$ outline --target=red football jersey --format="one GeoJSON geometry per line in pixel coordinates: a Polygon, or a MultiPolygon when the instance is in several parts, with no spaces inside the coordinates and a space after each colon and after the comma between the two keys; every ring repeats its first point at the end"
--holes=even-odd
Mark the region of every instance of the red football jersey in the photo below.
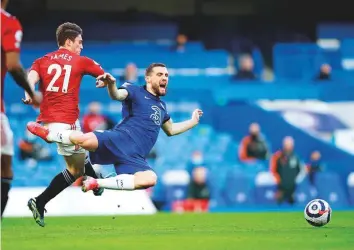
{"type": "Polygon", "coordinates": [[[79,110],[78,106],[79,100],[79,89],[82,77],[85,75],[90,75],[96,77],[104,73],[104,72],[100,65],[88,57],[80,56],[63,48],[50,53],[36,60],[32,65],[31,70],[35,70],[40,76],[40,89],[43,95],[43,100],[40,106],[40,114],[37,120],[39,122],[52,123],[54,122],[72,124],[79,118],[79,110]]]}
{"type": "Polygon", "coordinates": [[[21,25],[19,21],[15,17],[10,15],[9,13],[2,9],[1,10],[1,112],[4,112],[4,104],[3,100],[4,92],[4,82],[5,76],[7,72],[5,52],[20,52],[20,47],[23,34],[21,25]]]}

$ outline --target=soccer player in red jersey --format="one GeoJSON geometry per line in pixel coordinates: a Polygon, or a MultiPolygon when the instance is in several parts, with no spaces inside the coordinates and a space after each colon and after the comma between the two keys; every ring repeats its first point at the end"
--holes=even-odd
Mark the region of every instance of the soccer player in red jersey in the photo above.
{"type": "MultiPolygon", "coordinates": [[[[88,57],[80,56],[81,51],[83,47],[82,30],[78,25],[66,22],[57,27],[56,36],[59,50],[47,54],[40,58],[35,60],[28,75],[29,82],[33,86],[39,82],[39,87],[43,95],[43,101],[40,106],[40,115],[36,120],[53,131],[70,130],[74,130],[81,131],[79,120],[79,110],[78,106],[79,98],[79,91],[81,80],[84,75],[89,75],[96,77],[104,73],[100,65],[88,57]]],[[[66,162],[66,169],[64,170],[55,177],[45,191],[37,197],[33,198],[28,201],[28,206],[32,212],[35,220],[40,226],[44,226],[44,217],[45,205],[58,194],[73,183],[77,178],[81,177],[84,173],[88,175],[95,175],[93,168],[89,162],[85,165],[85,150],[79,146],[71,145],[57,144],[58,148],[58,154],[63,155],[66,162]]],[[[31,103],[31,99],[26,95],[25,103],[31,103]]]]}
{"type": "Polygon", "coordinates": [[[8,194],[13,176],[12,165],[12,157],[14,153],[13,142],[13,133],[11,129],[7,118],[5,114],[5,109],[3,100],[4,94],[4,81],[6,73],[9,72],[17,84],[27,91],[34,101],[31,103],[38,106],[41,100],[41,95],[34,92],[27,80],[27,75],[20,62],[20,49],[22,37],[22,28],[20,22],[12,15],[5,11],[8,1],[6,0],[1,0],[1,219],[8,200],[8,194]]]}

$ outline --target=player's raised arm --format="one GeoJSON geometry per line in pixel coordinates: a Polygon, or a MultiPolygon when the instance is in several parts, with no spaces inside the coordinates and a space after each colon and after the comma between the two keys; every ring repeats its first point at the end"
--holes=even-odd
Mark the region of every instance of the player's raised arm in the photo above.
{"type": "Polygon", "coordinates": [[[162,128],[166,134],[166,135],[171,136],[177,135],[183,133],[196,126],[199,122],[200,118],[203,114],[203,111],[199,109],[194,110],[194,111],[190,120],[188,120],[181,122],[177,123],[173,123],[172,119],[170,119],[163,124],[162,127],[162,128]]]}
{"type": "Polygon", "coordinates": [[[125,100],[128,96],[128,91],[125,89],[118,89],[116,85],[116,80],[111,74],[107,73],[104,74],[97,77],[97,82],[96,87],[101,88],[106,87],[107,85],[108,92],[111,99],[121,101],[125,100]]]}

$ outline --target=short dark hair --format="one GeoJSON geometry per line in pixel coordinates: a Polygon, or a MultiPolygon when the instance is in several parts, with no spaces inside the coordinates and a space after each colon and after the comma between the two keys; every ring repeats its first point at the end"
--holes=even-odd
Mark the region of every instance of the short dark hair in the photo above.
{"type": "Polygon", "coordinates": [[[57,28],[56,32],[56,36],[57,42],[59,46],[63,46],[64,45],[66,40],[69,39],[73,41],[74,41],[77,36],[82,35],[83,32],[81,28],[77,25],[73,23],[67,22],[62,24],[57,28]]]}
{"type": "Polygon", "coordinates": [[[155,67],[166,67],[166,65],[162,63],[153,63],[149,65],[146,69],[145,76],[150,75],[155,67]]]}

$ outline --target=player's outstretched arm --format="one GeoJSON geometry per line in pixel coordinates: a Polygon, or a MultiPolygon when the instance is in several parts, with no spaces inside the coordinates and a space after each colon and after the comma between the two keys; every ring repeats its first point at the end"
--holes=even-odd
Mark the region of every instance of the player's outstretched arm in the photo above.
{"type": "Polygon", "coordinates": [[[17,84],[25,90],[33,100],[33,104],[38,105],[41,101],[41,97],[39,94],[35,93],[33,88],[30,85],[27,79],[27,75],[20,62],[19,52],[6,52],[6,64],[8,71],[11,75],[17,84]]]}
{"type": "Polygon", "coordinates": [[[203,111],[199,109],[194,110],[194,111],[190,120],[185,121],[177,123],[173,123],[172,119],[169,120],[165,122],[162,126],[162,128],[166,134],[166,135],[171,136],[177,135],[185,132],[196,126],[199,122],[200,121],[200,117],[203,115],[203,111]]]}
{"type": "Polygon", "coordinates": [[[128,96],[128,91],[124,89],[118,89],[116,85],[116,80],[111,74],[107,73],[104,73],[106,74],[101,75],[96,78],[97,81],[96,86],[98,88],[102,88],[107,86],[109,97],[110,95],[111,99],[121,101],[125,100],[128,96]]]}

